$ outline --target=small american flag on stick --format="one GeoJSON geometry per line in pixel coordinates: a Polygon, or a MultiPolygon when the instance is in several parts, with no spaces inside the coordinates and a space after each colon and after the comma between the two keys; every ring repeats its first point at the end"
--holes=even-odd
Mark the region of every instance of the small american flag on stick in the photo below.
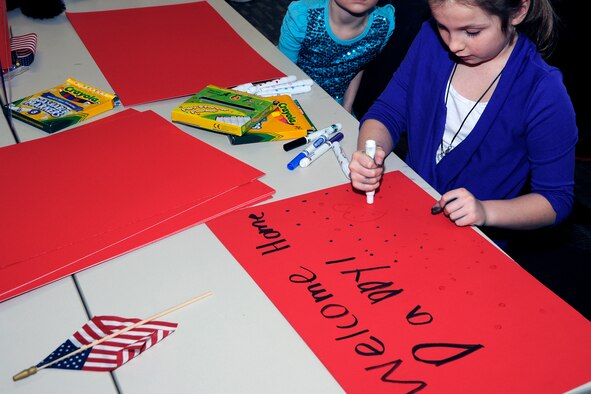
{"type": "Polygon", "coordinates": [[[172,333],[177,327],[176,323],[161,322],[156,319],[213,294],[210,291],[143,320],[135,319],[127,319],[114,316],[95,316],[49,356],[39,364],[26,369],[13,376],[14,381],[20,380],[32,375],[45,368],[55,368],[79,370],[106,371],[112,371],[154,345],[172,333]]]}
{"type": "MultiPolygon", "coordinates": [[[[134,328],[124,333],[48,366],[50,368],[96,371],[112,371],[137,356],[174,332],[178,324],[160,321],[153,321],[134,328]]],[[[75,351],[100,339],[130,326],[140,321],[140,319],[111,316],[95,316],[46,358],[36,366],[38,368],[75,351]]]]}

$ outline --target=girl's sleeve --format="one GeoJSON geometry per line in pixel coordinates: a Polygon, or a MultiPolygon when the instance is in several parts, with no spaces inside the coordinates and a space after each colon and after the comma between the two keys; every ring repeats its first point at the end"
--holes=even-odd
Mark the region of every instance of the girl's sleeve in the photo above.
{"type": "Polygon", "coordinates": [[[388,31],[383,43],[381,50],[383,50],[393,33],[395,28],[395,9],[392,4],[387,4],[379,9],[381,15],[388,21],[389,27],[388,31]]]}
{"type": "Polygon", "coordinates": [[[299,51],[303,40],[304,39],[307,26],[307,14],[308,8],[303,1],[293,1],[288,7],[286,14],[284,17],[281,28],[278,47],[280,51],[286,55],[292,62],[297,63],[299,51]]]}
{"type": "Polygon", "coordinates": [[[374,119],[379,121],[386,126],[392,137],[393,142],[396,146],[400,138],[401,134],[407,130],[407,92],[421,56],[426,50],[423,45],[423,32],[426,28],[424,23],[422,31],[418,33],[402,61],[387,86],[370,107],[360,122],[360,126],[366,119],[374,119]]]}
{"type": "Polygon", "coordinates": [[[546,198],[552,206],[556,213],[556,223],[560,223],[566,219],[572,210],[574,199],[574,181],[575,147],[578,136],[574,110],[566,89],[562,83],[559,71],[555,70],[548,75],[531,95],[532,99],[528,109],[528,130],[527,139],[528,157],[531,164],[531,192],[540,194],[546,198]]]}

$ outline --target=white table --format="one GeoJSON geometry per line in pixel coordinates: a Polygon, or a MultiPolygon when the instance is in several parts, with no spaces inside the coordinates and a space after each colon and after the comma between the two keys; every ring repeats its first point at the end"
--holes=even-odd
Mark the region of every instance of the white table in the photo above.
{"type": "MultiPolygon", "coordinates": [[[[199,225],[34,291],[0,303],[0,393],[107,393],[120,391],[126,393],[339,393],[344,391],[260,289],[205,225],[199,225]],[[120,316],[145,318],[207,291],[214,291],[212,296],[173,313],[162,320],[178,322],[180,326],[172,336],[111,374],[54,370],[46,370],[19,382],[12,382],[12,375],[39,362],[88,320],[83,305],[84,299],[91,315],[111,314],[120,316]],[[79,283],[80,292],[76,289],[75,280],[79,283]]],[[[29,71],[11,81],[11,95],[13,100],[39,91],[41,87],[55,86],[71,76],[108,91],[110,87],[64,14],[44,22],[25,17],[16,10],[9,13],[9,21],[16,36],[34,31],[38,36],[37,56],[29,71]]],[[[286,164],[294,153],[285,153],[282,148],[284,141],[232,146],[226,137],[187,126],[176,125],[186,132],[265,172],[262,181],[275,189],[274,201],[348,182],[331,153],[315,162],[310,168],[287,171],[286,164]]],[[[313,92],[296,97],[317,127],[325,127],[336,122],[342,123],[345,137],[341,144],[349,156],[356,147],[358,122],[319,87],[314,85],[313,92]]],[[[307,77],[271,43],[222,0],[210,0],[213,7],[264,57],[285,73],[297,75],[301,79],[307,77]]],[[[91,11],[186,2],[181,0],[128,0],[124,2],[98,0],[66,1],[67,11],[91,11]]],[[[187,98],[180,98],[132,107],[139,110],[152,110],[169,120],[171,110],[187,98]]],[[[434,196],[438,194],[394,155],[390,155],[386,163],[387,170],[401,170],[434,196]]],[[[45,137],[44,132],[15,120],[15,125],[22,141],[45,137]]],[[[0,147],[14,143],[8,129],[2,123],[0,131],[0,147]]],[[[93,121],[111,115],[111,111],[88,121],[93,121]]]]}

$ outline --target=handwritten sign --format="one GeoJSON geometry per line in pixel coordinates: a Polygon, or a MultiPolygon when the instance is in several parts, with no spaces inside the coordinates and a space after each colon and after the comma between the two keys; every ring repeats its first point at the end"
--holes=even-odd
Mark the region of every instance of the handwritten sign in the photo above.
{"type": "Polygon", "coordinates": [[[364,195],[354,192],[348,184],[233,212],[207,224],[256,282],[348,393],[443,393],[507,393],[511,392],[562,393],[591,380],[591,323],[532,277],[515,262],[471,228],[459,228],[442,216],[429,214],[435,200],[398,171],[386,174],[374,205],[366,204],[364,195]]]}

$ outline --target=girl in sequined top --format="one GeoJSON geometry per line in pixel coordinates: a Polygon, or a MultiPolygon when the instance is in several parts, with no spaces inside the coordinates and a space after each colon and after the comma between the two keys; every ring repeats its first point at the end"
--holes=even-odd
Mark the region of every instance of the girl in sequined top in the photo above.
{"type": "Polygon", "coordinates": [[[378,0],[300,0],[290,3],[282,24],[278,48],[295,63],[312,79],[350,112],[361,78],[364,66],[378,55],[394,31],[394,9],[392,5],[376,7],[378,0]]]}

